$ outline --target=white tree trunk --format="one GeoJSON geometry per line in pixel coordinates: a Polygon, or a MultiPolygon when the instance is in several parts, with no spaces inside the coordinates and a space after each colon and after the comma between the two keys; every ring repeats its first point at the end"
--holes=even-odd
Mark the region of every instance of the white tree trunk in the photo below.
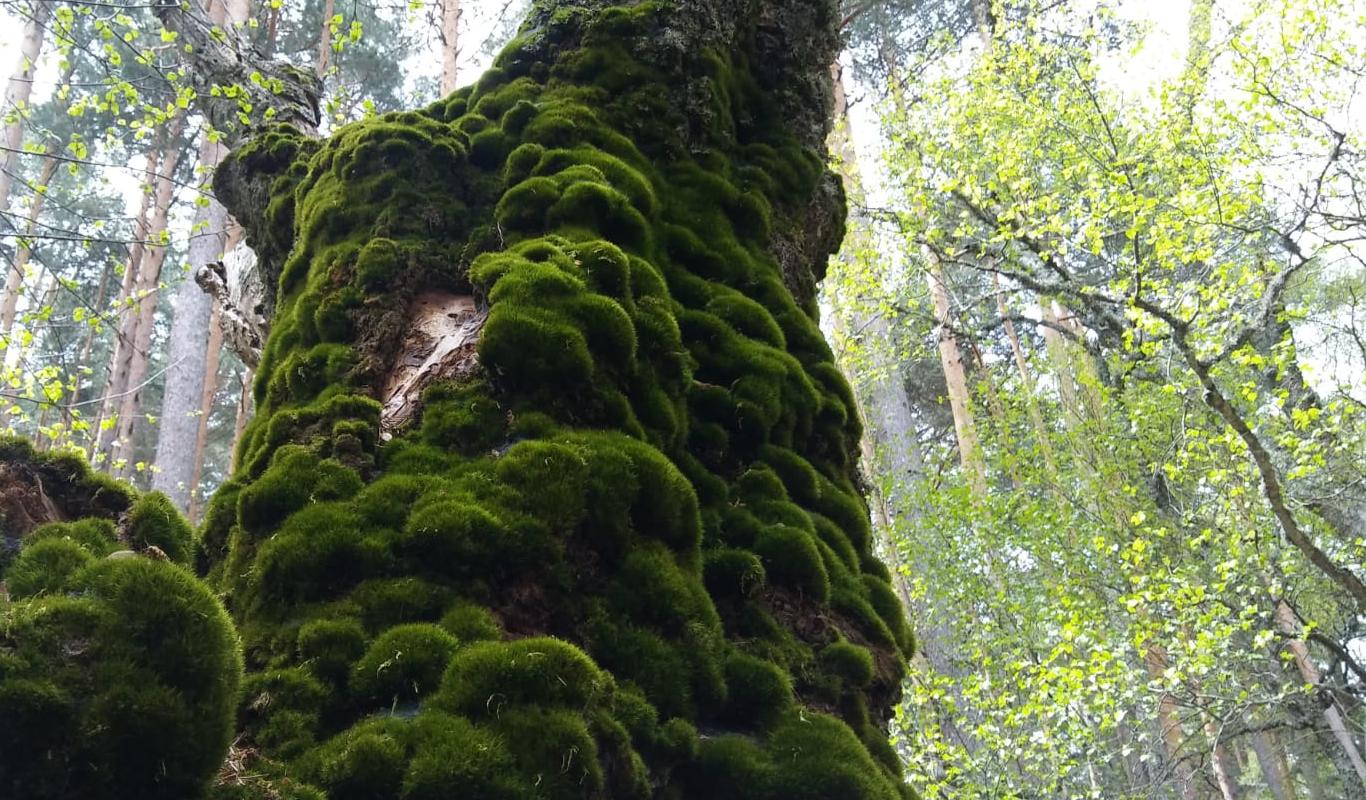
{"type": "Polygon", "coordinates": [[[440,33],[442,44],[442,67],[440,79],[440,92],[443,97],[458,89],[459,27],[461,12],[459,0],[441,0],[442,22],[440,33]]]}
{"type": "Polygon", "coordinates": [[[13,121],[5,127],[5,150],[0,155],[0,213],[9,211],[13,179],[18,169],[18,158],[23,144],[24,126],[38,61],[42,52],[46,24],[51,15],[54,4],[48,0],[35,0],[25,22],[18,62],[7,83],[3,113],[7,115],[16,111],[13,121]]]}

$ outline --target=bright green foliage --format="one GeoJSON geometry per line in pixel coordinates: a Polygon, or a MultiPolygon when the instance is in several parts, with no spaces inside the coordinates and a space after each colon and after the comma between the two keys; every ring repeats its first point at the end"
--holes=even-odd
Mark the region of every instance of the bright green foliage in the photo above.
{"type": "MultiPolygon", "coordinates": [[[[852,376],[893,365],[893,391],[915,414],[875,432],[874,441],[920,444],[923,466],[878,474],[914,600],[933,624],[899,721],[898,747],[915,769],[911,780],[927,798],[1039,797],[1145,798],[1217,792],[1213,757],[1242,772],[1225,796],[1289,796],[1259,768],[1282,745],[1300,796],[1361,797],[1361,780],[1338,748],[1317,698],[1356,696],[1358,680],[1326,668],[1310,686],[1286,643],[1306,636],[1307,664],[1335,664],[1353,645],[1362,602],[1287,537],[1286,516],[1347,575],[1366,575],[1361,523],[1363,442],[1361,342],[1341,333],[1361,330],[1361,114],[1364,6],[1359,0],[1250,3],[1194,2],[1189,27],[1144,3],[1002,4],[987,44],[973,36],[949,58],[907,65],[885,119],[898,226],[862,255],[878,274],[841,273],[840,292],[873,300],[849,326],[852,376]],[[969,370],[970,408],[986,474],[979,490],[960,462],[940,371],[938,321],[946,321],[969,370]],[[923,288],[928,248],[949,285],[951,318],[937,321],[923,288]],[[861,351],[879,314],[890,314],[894,353],[861,351]],[[1298,621],[1276,617],[1281,600],[1294,605],[1298,621]],[[1161,719],[1164,697],[1179,711],[1161,719]]],[[[1337,704],[1350,730],[1362,722],[1353,698],[1337,704]]]]}
{"type": "Polygon", "coordinates": [[[693,132],[686,109],[666,103],[670,77],[649,56],[655,16],[675,13],[649,2],[633,9],[561,10],[512,44],[481,82],[429,108],[350,124],[319,146],[278,128],[237,151],[231,174],[271,188],[265,239],[284,252],[275,319],[256,388],[260,409],[242,444],[242,470],[216,498],[204,530],[206,564],[241,627],[250,675],[242,704],[248,742],[262,749],[271,792],[299,779],[331,798],[701,796],[716,779],[697,727],[748,743],[746,797],[899,797],[896,764],[874,759],[901,676],[911,639],[883,571],[869,555],[867,513],[852,481],[858,430],[850,396],[819,333],[808,287],[822,273],[829,240],[783,268],[769,249],[777,238],[805,241],[808,207],[826,179],[819,159],[782,126],[739,51],[697,54],[714,126],[693,132]],[[382,437],[376,395],[400,354],[412,300],[422,290],[472,294],[489,310],[478,339],[479,376],[429,387],[417,421],[382,437]]]}
{"type": "MultiPolygon", "coordinates": [[[[223,608],[203,584],[179,566],[115,549],[188,544],[180,535],[189,528],[173,509],[164,517],[164,498],[156,495],[139,498],[117,532],[110,520],[96,517],[45,526],[34,532],[3,576],[10,594],[0,604],[0,784],[10,796],[29,798],[122,798],[132,796],[172,800],[201,796],[219,767],[232,736],[242,667],[235,634],[223,608]]],[[[43,469],[68,462],[43,456],[28,463],[43,469]]],[[[72,474],[72,486],[90,480],[84,468],[72,474]]],[[[25,463],[11,458],[4,463],[12,469],[25,463]]]]}

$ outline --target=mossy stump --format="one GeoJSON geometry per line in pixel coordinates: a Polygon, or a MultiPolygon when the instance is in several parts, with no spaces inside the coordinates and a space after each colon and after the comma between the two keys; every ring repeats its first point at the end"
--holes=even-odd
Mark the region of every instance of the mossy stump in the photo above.
{"type": "MultiPolygon", "coordinates": [[[[538,3],[521,33],[478,83],[426,109],[356,122],[319,143],[282,126],[263,131],[238,150],[217,176],[217,190],[248,229],[279,292],[255,391],[259,410],[240,446],[239,472],[216,494],[194,548],[196,569],[224,602],[239,637],[246,675],[237,691],[234,647],[214,652],[223,670],[202,703],[237,696],[234,750],[221,773],[157,738],[213,798],[443,799],[448,798],[908,798],[885,729],[913,643],[886,569],[871,556],[867,510],[854,481],[860,429],[850,394],[818,329],[813,289],[842,234],[843,199],[823,157],[837,7],[826,0],[674,0],[629,5],[538,3]]],[[[124,583],[98,546],[72,534],[34,538],[14,566],[40,603],[75,603],[77,594],[124,583]]],[[[16,667],[0,638],[0,692],[15,681],[35,715],[70,685],[33,686],[35,666],[16,667]]],[[[172,796],[147,775],[89,797],[172,796]]],[[[188,559],[178,533],[148,524],[143,544],[188,559]]],[[[185,571],[140,557],[136,567],[175,587],[185,571]]],[[[233,638],[205,605],[208,630],[233,638]]],[[[61,797],[42,787],[26,797],[61,797]]]]}

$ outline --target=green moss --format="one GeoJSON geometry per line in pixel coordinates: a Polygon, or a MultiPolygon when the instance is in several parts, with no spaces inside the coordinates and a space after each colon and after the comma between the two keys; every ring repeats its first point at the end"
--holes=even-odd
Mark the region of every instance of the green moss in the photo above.
{"type": "Polygon", "coordinates": [[[746,727],[766,727],[793,704],[793,690],[789,676],[778,666],[769,661],[740,653],[734,653],[725,662],[725,674],[728,691],[726,718],[733,723],[746,727]]]}
{"type": "Polygon", "coordinates": [[[452,607],[440,620],[440,626],[455,637],[459,643],[468,643],[482,641],[495,641],[501,638],[502,632],[492,614],[482,607],[468,602],[461,602],[452,607]]]}
{"type": "Polygon", "coordinates": [[[754,542],[754,550],[761,558],[768,578],[775,585],[786,587],[820,603],[828,602],[831,596],[830,580],[823,561],[811,535],[803,531],[783,525],[772,525],[763,530],[754,542]]]}
{"type": "Polygon", "coordinates": [[[34,542],[23,549],[12,565],[2,574],[11,596],[18,599],[44,594],[59,593],[72,576],[83,567],[94,562],[95,558],[88,550],[69,538],[48,538],[34,542]]]}
{"type": "Polygon", "coordinates": [[[462,649],[452,661],[443,681],[440,693],[435,700],[442,708],[476,717],[495,716],[499,707],[526,705],[549,707],[582,708],[610,689],[610,678],[601,672],[581,650],[565,642],[547,636],[510,642],[480,642],[462,649]]]}
{"type": "Polygon", "coordinates": [[[37,528],[25,538],[25,543],[29,546],[46,539],[64,539],[72,541],[97,558],[106,556],[119,548],[118,538],[113,522],[109,520],[96,518],[86,518],[71,522],[51,523],[37,528]]]}
{"type": "Polygon", "coordinates": [[[176,563],[188,564],[193,552],[193,536],[190,526],[167,496],[159,492],[141,495],[131,508],[125,527],[127,539],[136,549],[141,550],[151,547],[157,547],[176,563]]]}
{"type": "Polygon", "coordinates": [[[748,551],[728,548],[709,553],[705,563],[705,584],[709,593],[718,600],[743,598],[753,595],[766,583],[766,572],[758,557],[748,551]]]}
{"type": "Polygon", "coordinates": [[[820,652],[820,659],[822,666],[850,687],[862,687],[868,685],[874,677],[874,661],[871,652],[866,648],[847,642],[833,642],[820,652]]]}
{"type": "MultiPolygon", "coordinates": [[[[250,741],[265,753],[271,788],[297,776],[301,790],[338,798],[797,796],[880,798],[890,783],[867,719],[895,697],[895,674],[867,675],[866,666],[897,663],[910,637],[870,550],[867,513],[855,488],[858,426],[852,397],[820,335],[811,289],[839,229],[819,155],[801,143],[764,89],[777,66],[721,49],[656,52],[674,6],[648,1],[629,8],[559,6],[512,44],[477,84],[423,110],[365,119],[314,145],[283,129],[238,150],[226,169],[270,196],[263,240],[278,246],[277,306],[257,385],[258,413],[241,446],[242,467],[212,508],[202,548],[206,571],[230,599],[250,648],[254,687],[244,709],[250,741]],[[425,389],[415,422],[381,425],[381,404],[394,367],[426,356],[405,346],[411,303],[426,290],[470,294],[486,316],[479,332],[476,374],[453,374],[425,389]],[[858,731],[820,717],[811,736],[790,729],[796,693],[836,704],[858,731]],[[789,787],[793,752],[827,742],[843,762],[789,787]]],[[[764,39],[739,19],[738,51],[764,39]]]]}
{"type": "Polygon", "coordinates": [[[455,637],[438,626],[418,623],[393,627],[377,638],[352,670],[351,690],[357,697],[386,706],[427,695],[438,686],[452,655],[459,645],[455,637]]]}
{"type": "MultiPolygon", "coordinates": [[[[6,756],[0,760],[0,782],[17,796],[34,798],[135,796],[166,799],[199,796],[218,769],[231,737],[241,664],[230,622],[214,597],[188,573],[165,562],[128,558],[93,562],[70,573],[47,596],[0,607],[0,650],[9,656],[0,662],[0,741],[6,756]]],[[[77,547],[68,540],[48,539],[37,546],[77,547]]]]}

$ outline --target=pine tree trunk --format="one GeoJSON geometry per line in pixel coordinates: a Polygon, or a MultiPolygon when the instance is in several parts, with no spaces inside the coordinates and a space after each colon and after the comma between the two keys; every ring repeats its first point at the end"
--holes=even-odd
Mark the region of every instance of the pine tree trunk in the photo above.
{"type": "Polygon", "coordinates": [[[460,0],[441,0],[442,22],[440,32],[442,47],[442,66],[439,89],[442,96],[449,95],[458,88],[458,63],[460,52],[459,27],[461,16],[460,0]]]}
{"type": "MultiPolygon", "coordinates": [[[[1366,763],[1349,730],[1340,705],[1330,692],[1328,702],[1323,704],[1322,715],[1330,735],[1325,747],[1337,769],[1343,786],[1343,798],[1357,800],[1366,796],[1366,763]]],[[[1301,627],[1299,618],[1289,604],[1282,600],[1277,603],[1275,616],[1278,629],[1289,638],[1286,645],[1292,656],[1297,671],[1306,684],[1316,687],[1322,687],[1322,677],[1309,652],[1307,645],[1300,637],[1301,627]]]]}
{"type": "MultiPolygon", "coordinates": [[[[202,399],[208,386],[215,383],[222,337],[215,314],[213,298],[198,286],[196,276],[211,264],[219,261],[226,250],[227,210],[214,198],[209,196],[207,205],[197,206],[188,251],[188,275],[177,290],[169,339],[168,365],[154,463],[158,470],[153,474],[152,488],[166,493],[181,511],[189,511],[198,482],[196,459],[202,459],[202,399]]],[[[231,0],[225,5],[218,2],[206,3],[207,17],[217,26],[243,24],[248,16],[246,0],[231,0]]],[[[207,131],[201,136],[197,173],[209,177],[228,152],[225,146],[210,137],[207,131]]]]}
{"type": "Polygon", "coordinates": [[[961,349],[956,336],[952,331],[953,321],[949,296],[941,264],[933,253],[928,253],[930,266],[926,276],[933,304],[940,359],[945,378],[948,398],[953,417],[957,444],[961,463],[970,485],[978,495],[985,496],[987,492],[986,467],[976,430],[976,425],[971,406],[971,398],[961,349]]]}
{"type": "Polygon", "coordinates": [[[24,125],[39,59],[43,48],[46,25],[51,16],[54,4],[45,0],[34,0],[24,15],[24,27],[19,46],[19,60],[7,83],[5,95],[5,114],[14,113],[14,118],[5,127],[4,151],[0,155],[0,214],[7,213],[11,206],[11,195],[14,176],[19,173],[19,157],[23,147],[24,125]]]}
{"type": "Polygon", "coordinates": [[[136,278],[130,288],[117,343],[101,408],[101,419],[114,421],[112,425],[101,431],[100,452],[110,461],[115,472],[124,473],[132,466],[131,450],[140,394],[148,369],[155,311],[159,295],[161,273],[167,248],[159,243],[165,238],[175,182],[174,175],[180,156],[184,115],[179,115],[169,124],[164,139],[150,220],[146,232],[146,242],[139,251],[136,278]],[[114,448],[121,448],[116,459],[114,448]]]}
{"type": "Polygon", "coordinates": [[[5,342],[5,365],[11,368],[16,364],[21,351],[11,339],[18,313],[19,301],[32,252],[31,238],[36,232],[37,221],[41,214],[46,201],[46,190],[55,173],[58,163],[56,158],[49,156],[44,159],[37,185],[39,189],[32,198],[25,220],[24,239],[17,244],[16,253],[7,277],[0,300],[0,339],[5,342]]]}
{"type": "MultiPolygon", "coordinates": [[[[188,510],[191,500],[196,444],[200,427],[199,412],[210,360],[217,361],[218,354],[208,352],[212,345],[211,322],[213,299],[196,284],[193,276],[211,263],[218,262],[224,253],[228,215],[222,205],[210,197],[208,204],[196,209],[188,252],[189,274],[177,290],[170,336],[165,388],[158,433],[155,461],[157,469],[152,482],[153,488],[165,492],[180,509],[188,510]]],[[[199,164],[207,171],[212,171],[226,154],[224,148],[205,137],[200,146],[199,164]]]]}
{"type": "MultiPolygon", "coordinates": [[[[96,419],[92,444],[92,458],[97,465],[107,462],[109,446],[113,439],[113,415],[117,407],[117,398],[126,373],[120,368],[125,358],[124,351],[131,345],[136,317],[133,313],[133,296],[150,232],[159,182],[158,168],[163,148],[154,146],[147,151],[141,203],[135,219],[132,240],[116,297],[111,307],[118,321],[113,327],[115,338],[101,391],[102,399],[96,419]]],[[[93,327],[87,345],[93,345],[93,327]]]]}
{"type": "Polygon", "coordinates": [[[1257,757],[1259,768],[1273,800],[1296,800],[1297,794],[1291,775],[1285,751],[1276,732],[1271,730],[1253,732],[1250,737],[1251,745],[1257,757]]]}
{"type": "Polygon", "coordinates": [[[330,64],[332,45],[331,21],[335,14],[335,0],[324,0],[324,4],[315,67],[316,74],[321,78],[327,74],[330,64]]]}
{"type": "Polygon", "coordinates": [[[188,515],[192,523],[197,523],[202,515],[203,499],[200,489],[209,435],[209,422],[219,384],[218,377],[223,340],[223,333],[220,323],[220,310],[216,301],[211,310],[208,331],[209,336],[198,419],[198,427],[194,445],[193,464],[189,482],[190,496],[188,515]]]}

